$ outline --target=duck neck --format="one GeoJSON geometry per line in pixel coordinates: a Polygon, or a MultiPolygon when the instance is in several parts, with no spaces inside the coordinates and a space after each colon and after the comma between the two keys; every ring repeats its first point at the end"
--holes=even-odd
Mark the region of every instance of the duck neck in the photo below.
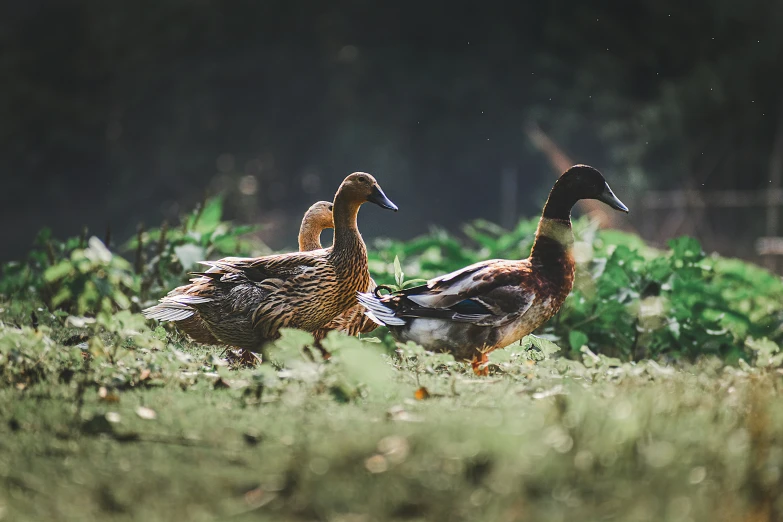
{"type": "Polygon", "coordinates": [[[539,223],[530,257],[534,264],[542,266],[560,266],[564,264],[573,264],[573,257],[572,252],[574,240],[570,219],[556,219],[542,216],[539,223]]]}
{"type": "Polygon", "coordinates": [[[530,258],[534,263],[555,266],[569,263],[573,266],[572,250],[574,239],[571,224],[571,210],[578,198],[574,198],[569,189],[558,180],[551,191],[543,211],[536,234],[536,238],[531,253],[530,258]]]}
{"type": "Polygon", "coordinates": [[[316,250],[321,249],[320,236],[322,229],[304,220],[301,225],[298,238],[300,252],[316,250]]]}
{"type": "Polygon", "coordinates": [[[367,266],[367,256],[366,247],[358,230],[357,217],[361,202],[349,201],[344,201],[339,192],[335,198],[334,209],[334,241],[332,255],[337,261],[345,261],[362,268],[367,266]]]}
{"type": "Polygon", "coordinates": [[[550,192],[542,214],[542,219],[547,218],[562,221],[567,221],[570,229],[571,210],[579,198],[573,196],[568,187],[558,180],[550,192]]]}

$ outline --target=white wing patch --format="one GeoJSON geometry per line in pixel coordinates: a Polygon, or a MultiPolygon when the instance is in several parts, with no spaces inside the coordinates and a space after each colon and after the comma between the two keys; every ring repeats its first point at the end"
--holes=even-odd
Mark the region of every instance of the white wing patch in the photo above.
{"type": "Polygon", "coordinates": [[[402,326],[406,324],[405,320],[399,318],[394,315],[394,311],[388,308],[371,293],[367,293],[357,292],[357,298],[360,304],[368,310],[366,314],[369,318],[380,325],[395,326],[402,326]]]}

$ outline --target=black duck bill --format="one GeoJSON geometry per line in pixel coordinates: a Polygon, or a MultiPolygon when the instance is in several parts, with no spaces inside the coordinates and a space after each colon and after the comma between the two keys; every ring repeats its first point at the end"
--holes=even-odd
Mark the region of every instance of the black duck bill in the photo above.
{"type": "Polygon", "coordinates": [[[374,185],[371,192],[366,201],[376,204],[382,208],[391,210],[398,211],[398,207],[390,200],[388,198],[383,191],[378,185],[374,185]]]}
{"type": "Polygon", "coordinates": [[[607,183],[604,188],[602,193],[598,197],[594,198],[604,203],[616,210],[621,211],[628,213],[629,211],[628,207],[615,195],[607,183]]]}

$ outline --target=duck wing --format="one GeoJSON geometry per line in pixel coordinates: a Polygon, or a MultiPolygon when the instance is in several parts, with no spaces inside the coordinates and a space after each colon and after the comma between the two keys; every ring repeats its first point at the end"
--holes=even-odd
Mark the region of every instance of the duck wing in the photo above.
{"type": "Polygon", "coordinates": [[[360,301],[380,323],[390,325],[404,325],[409,318],[436,318],[475,324],[479,326],[502,326],[520,317],[531,307],[537,295],[530,264],[526,261],[490,260],[475,264],[431,280],[426,284],[379,298],[367,293],[360,295],[360,301]]]}
{"type": "Polygon", "coordinates": [[[146,317],[160,320],[179,321],[192,316],[201,308],[220,301],[222,309],[239,311],[253,305],[257,306],[260,302],[298,276],[311,272],[317,267],[323,265],[327,252],[324,250],[301,253],[297,252],[253,258],[228,257],[215,261],[202,261],[201,264],[209,267],[206,271],[193,273],[194,277],[190,284],[176,288],[160,300],[159,304],[142,311],[146,317]]]}
{"type": "Polygon", "coordinates": [[[296,252],[253,258],[227,257],[216,261],[202,261],[201,264],[210,267],[207,271],[193,274],[230,284],[252,283],[262,284],[268,281],[286,280],[302,273],[308,269],[322,264],[328,249],[322,249],[305,252],[296,252]]]}

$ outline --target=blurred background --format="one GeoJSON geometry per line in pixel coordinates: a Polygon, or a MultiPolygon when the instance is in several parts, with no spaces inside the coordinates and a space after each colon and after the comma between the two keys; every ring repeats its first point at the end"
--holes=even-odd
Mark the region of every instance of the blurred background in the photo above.
{"type": "Polygon", "coordinates": [[[481,217],[510,227],[518,218],[539,214],[548,190],[564,166],[587,162],[603,171],[616,193],[632,210],[616,223],[658,245],[681,234],[695,235],[708,250],[760,261],[773,268],[780,243],[781,171],[783,167],[783,3],[774,0],[606,1],[589,5],[582,1],[448,3],[417,1],[380,7],[369,2],[168,0],[125,2],[94,0],[28,0],[4,3],[0,10],[0,213],[3,225],[0,259],[22,258],[40,228],[47,226],[59,237],[78,235],[85,225],[100,236],[109,224],[118,243],[132,235],[138,223],[174,222],[210,194],[224,193],[230,219],[263,225],[259,236],[273,248],[293,248],[301,214],[314,200],[331,198],[344,175],[357,170],[372,172],[401,211],[395,214],[368,207],[359,216],[364,237],[411,238],[434,225],[458,232],[462,223],[481,217]]]}

